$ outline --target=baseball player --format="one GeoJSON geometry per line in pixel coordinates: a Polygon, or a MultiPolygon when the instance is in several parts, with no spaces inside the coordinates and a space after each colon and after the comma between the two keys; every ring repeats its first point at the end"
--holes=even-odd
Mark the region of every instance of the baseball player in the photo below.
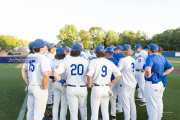
{"type": "Polygon", "coordinates": [[[101,109],[102,115],[103,120],[109,120],[109,114],[108,109],[110,96],[112,95],[111,87],[120,79],[120,72],[116,66],[110,61],[105,58],[104,47],[105,46],[99,45],[98,45],[95,50],[95,51],[97,58],[92,60],[91,61],[88,69],[87,76],[88,85],[89,87],[94,86],[92,87],[91,98],[91,120],[98,120],[98,114],[99,108],[101,105],[101,109]],[[115,76],[115,80],[112,80],[111,82],[111,78],[112,74],[115,76]]]}
{"type": "Polygon", "coordinates": [[[148,46],[148,51],[149,55],[146,60],[145,67],[145,78],[146,82],[145,83],[145,87],[146,105],[148,116],[148,120],[161,120],[161,119],[163,115],[163,102],[162,97],[163,99],[163,94],[165,87],[167,84],[167,78],[166,76],[174,70],[174,67],[169,63],[165,57],[159,54],[159,46],[156,44],[151,44],[149,45],[148,46]]]}
{"type": "Polygon", "coordinates": [[[141,106],[145,105],[145,101],[144,90],[145,83],[144,70],[143,68],[147,57],[148,56],[147,52],[144,51],[141,44],[136,44],[135,47],[136,52],[135,55],[135,76],[139,87],[138,90],[138,99],[139,97],[142,103],[139,105],[141,106]]]}
{"type": "MultiPolygon", "coordinates": [[[[53,60],[56,53],[56,46],[52,43],[47,43],[48,52],[46,53],[45,54],[45,55],[48,59],[51,64],[53,60]]],[[[48,92],[48,102],[47,103],[48,107],[52,107],[53,101],[53,94],[52,83],[52,79],[49,79],[48,92]]]]}
{"type": "Polygon", "coordinates": [[[122,80],[120,86],[120,94],[119,98],[121,101],[122,106],[124,114],[124,120],[136,120],[136,107],[134,98],[135,92],[135,90],[137,82],[135,78],[135,60],[132,56],[131,58],[132,53],[131,46],[129,44],[125,44],[123,50],[124,48],[124,51],[125,57],[121,59],[118,66],[120,71],[121,71],[122,75],[122,80]]]}
{"type": "MultiPolygon", "coordinates": [[[[116,120],[116,103],[118,92],[117,94],[118,90],[117,92],[117,84],[118,86],[117,82],[113,87],[112,89],[113,93],[113,94],[110,98],[111,109],[111,113],[110,114],[111,120],[116,120]]],[[[113,52],[114,52],[113,48],[109,47],[108,46],[105,50],[105,57],[109,60],[113,62],[116,66],[118,65],[118,61],[115,61],[117,60],[113,58],[113,52]]],[[[111,78],[111,80],[114,80],[114,75],[112,75],[111,78]]]]}
{"type": "Polygon", "coordinates": [[[115,61],[119,61],[122,57],[123,59],[124,55],[122,51],[123,51],[123,46],[121,45],[119,45],[115,47],[114,50],[113,58],[117,60],[115,61]]]}
{"type": "Polygon", "coordinates": [[[27,108],[27,120],[42,120],[44,115],[45,110],[48,97],[48,80],[51,69],[50,64],[46,57],[44,56],[45,48],[46,45],[44,41],[40,39],[38,39],[33,42],[33,46],[34,54],[32,54],[28,55],[27,59],[27,63],[25,63],[24,72],[24,79],[26,79],[28,87],[28,91],[27,108]]]}
{"type": "Polygon", "coordinates": [[[60,80],[59,75],[61,78],[60,74],[65,73],[66,77],[67,77],[66,82],[67,87],[66,90],[67,100],[69,107],[70,112],[70,116],[71,120],[78,120],[78,109],[80,110],[81,116],[81,120],[87,120],[87,87],[86,82],[85,75],[87,71],[88,64],[88,60],[82,57],[80,57],[80,54],[82,50],[82,46],[80,44],[76,43],[72,45],[70,56],[66,58],[63,62],[62,64],[61,62],[55,70],[55,76],[56,80],[60,80]]]}
{"type": "MultiPolygon", "coordinates": [[[[53,81],[52,85],[53,89],[54,100],[53,103],[53,111],[52,109],[53,116],[53,120],[66,120],[67,110],[66,96],[65,85],[65,79],[66,79],[64,74],[63,73],[61,80],[57,81],[53,81]],[[60,119],[58,119],[59,117],[58,118],[59,112],[59,106],[61,103],[60,115],[60,119]]],[[[52,62],[52,71],[54,71],[58,65],[59,63],[60,65],[61,61],[62,63],[65,56],[65,53],[63,52],[65,52],[63,48],[57,48],[56,51],[55,59],[52,62]]],[[[52,75],[52,80],[54,80],[54,79],[52,75]]]]}

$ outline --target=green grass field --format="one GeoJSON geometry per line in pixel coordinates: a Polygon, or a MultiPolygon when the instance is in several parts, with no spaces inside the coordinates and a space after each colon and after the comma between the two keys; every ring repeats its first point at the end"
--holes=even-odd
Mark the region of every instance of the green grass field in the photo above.
{"type": "MultiPolygon", "coordinates": [[[[16,69],[16,65],[4,64],[0,64],[0,97],[1,95],[0,102],[0,120],[16,120],[23,101],[25,96],[25,92],[24,91],[25,85],[21,79],[20,75],[20,71],[17,67],[16,69]]],[[[165,91],[164,96],[164,115],[163,120],[180,120],[180,102],[179,104],[180,98],[180,74],[174,73],[169,76],[169,82],[168,86],[165,91]]],[[[146,111],[145,107],[138,107],[137,105],[138,119],[139,120],[146,120],[147,118],[146,111]]],[[[116,115],[118,116],[117,120],[121,120],[123,119],[123,115],[121,114],[116,115]]],[[[180,67],[180,64],[175,63],[174,65],[177,67],[180,67]]],[[[88,119],[90,118],[89,116],[88,119]]]]}

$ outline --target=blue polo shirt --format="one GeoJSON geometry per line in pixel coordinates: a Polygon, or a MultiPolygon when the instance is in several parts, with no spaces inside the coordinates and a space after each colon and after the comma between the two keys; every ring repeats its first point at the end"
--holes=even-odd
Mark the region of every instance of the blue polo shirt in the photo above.
{"type": "Polygon", "coordinates": [[[146,67],[144,68],[149,67],[151,68],[152,76],[148,78],[145,77],[146,82],[147,81],[151,81],[154,85],[155,84],[159,82],[162,81],[163,85],[166,86],[167,86],[167,76],[165,76],[163,75],[164,71],[165,71],[173,66],[172,65],[172,64],[168,62],[168,61],[164,56],[157,54],[152,54],[148,56],[146,60],[145,66],[146,67]]]}

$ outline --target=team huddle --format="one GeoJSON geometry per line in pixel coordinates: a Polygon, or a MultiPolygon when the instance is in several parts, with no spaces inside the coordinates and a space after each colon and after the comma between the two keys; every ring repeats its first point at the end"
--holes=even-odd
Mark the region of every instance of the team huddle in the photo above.
{"type": "Polygon", "coordinates": [[[122,45],[105,47],[101,44],[96,46],[95,50],[84,50],[82,44],[78,43],[74,43],[69,49],[67,46],[58,47],[41,39],[37,39],[29,44],[30,53],[22,67],[22,76],[28,87],[27,111],[26,120],[42,120],[47,106],[52,104],[52,120],[66,120],[68,108],[70,112],[70,120],[79,120],[78,114],[80,111],[80,116],[81,120],[87,120],[87,109],[91,109],[91,120],[98,120],[100,112],[102,120],[116,120],[116,112],[124,112],[124,120],[136,120],[137,118],[135,99],[135,92],[138,85],[138,94],[137,96],[141,102],[140,106],[146,106],[148,116],[148,120],[161,120],[163,113],[163,94],[164,90],[167,85],[167,75],[173,71],[173,67],[164,56],[160,54],[158,45],[151,43],[144,50],[140,43],[135,45],[135,52],[132,51],[131,45],[127,44],[122,45]],[[87,108],[87,102],[88,88],[90,91],[91,96],[90,101],[90,108],[87,108]]]}

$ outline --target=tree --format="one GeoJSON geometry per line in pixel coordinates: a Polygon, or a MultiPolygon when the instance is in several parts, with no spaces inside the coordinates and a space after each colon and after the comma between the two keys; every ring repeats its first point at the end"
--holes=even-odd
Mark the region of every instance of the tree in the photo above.
{"type": "Polygon", "coordinates": [[[104,44],[105,42],[105,46],[116,45],[119,41],[118,42],[119,38],[118,32],[117,34],[115,31],[114,31],[111,30],[106,33],[104,44]]]}
{"type": "Polygon", "coordinates": [[[91,27],[89,30],[89,31],[91,35],[93,46],[94,47],[98,44],[104,44],[105,33],[103,29],[100,27],[91,27]]]}
{"type": "Polygon", "coordinates": [[[71,25],[65,25],[64,27],[60,29],[59,34],[57,37],[58,37],[58,39],[66,45],[69,46],[71,46],[74,41],[78,40],[78,31],[76,27],[77,26],[71,25]]]}
{"type": "Polygon", "coordinates": [[[81,39],[83,45],[85,49],[91,48],[91,43],[92,45],[91,40],[91,35],[89,31],[81,30],[80,29],[79,35],[81,39]]]}

